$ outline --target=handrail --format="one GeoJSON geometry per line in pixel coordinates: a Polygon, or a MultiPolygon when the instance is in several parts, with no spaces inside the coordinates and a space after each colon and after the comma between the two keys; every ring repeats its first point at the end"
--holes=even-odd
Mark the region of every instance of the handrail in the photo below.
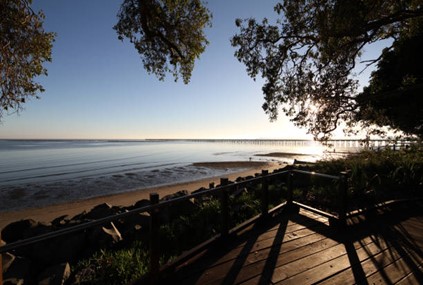
{"type": "Polygon", "coordinates": [[[342,178],[339,176],[330,175],[326,174],[319,173],[306,171],[300,170],[292,170],[292,172],[296,173],[312,175],[313,176],[325,178],[336,180],[338,180],[342,178]]]}
{"type": "MultiPolygon", "coordinates": [[[[300,170],[290,170],[274,172],[270,174],[268,174],[267,170],[263,170],[262,175],[249,179],[243,181],[235,182],[208,189],[180,197],[174,198],[169,200],[161,201],[157,203],[130,210],[126,212],[86,222],[66,228],[39,235],[0,246],[0,254],[14,250],[36,243],[63,236],[97,226],[101,225],[131,216],[139,213],[150,212],[151,219],[161,208],[170,206],[177,203],[199,197],[217,194],[221,192],[226,193],[225,191],[242,187],[254,182],[263,181],[262,186],[267,188],[267,183],[263,183],[275,177],[279,177],[287,174],[296,173],[315,176],[330,179],[339,180],[343,176],[336,176],[319,173],[300,170]]],[[[288,191],[292,191],[292,181],[289,177],[287,181],[291,181],[288,186],[288,191]]],[[[262,217],[267,214],[268,209],[262,209],[262,217]]],[[[286,205],[293,201],[287,201],[286,205]]],[[[262,196],[263,200],[268,198],[262,196]]],[[[268,203],[261,201],[265,205],[268,203]]],[[[2,272],[0,272],[0,277],[2,277],[2,272]]],[[[224,229],[227,231],[230,229],[224,229]]],[[[225,236],[224,232],[222,236],[225,236]]]]}
{"type": "MultiPolygon", "coordinates": [[[[244,181],[236,182],[224,186],[220,186],[210,189],[171,199],[172,200],[160,201],[159,204],[146,206],[130,210],[124,213],[122,213],[79,224],[68,228],[56,230],[55,231],[39,235],[29,238],[10,243],[0,247],[0,254],[9,251],[17,249],[21,247],[58,237],[100,225],[137,214],[154,210],[154,209],[166,207],[177,203],[207,195],[215,194],[229,187],[241,187],[247,184],[260,180],[262,177],[255,177],[244,181]]],[[[270,174],[266,177],[280,176],[289,172],[290,171],[283,171],[270,174]]]]}

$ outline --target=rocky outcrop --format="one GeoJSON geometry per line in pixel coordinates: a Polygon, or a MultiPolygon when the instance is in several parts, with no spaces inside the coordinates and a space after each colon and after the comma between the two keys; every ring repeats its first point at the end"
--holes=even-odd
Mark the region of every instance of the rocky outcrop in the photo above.
{"type": "MultiPolygon", "coordinates": [[[[26,246],[11,253],[2,254],[4,278],[3,284],[36,284],[35,280],[40,284],[65,284],[72,274],[69,265],[89,256],[96,250],[118,247],[128,244],[135,240],[147,242],[150,228],[150,214],[146,212],[140,212],[120,219],[90,228],[26,246]]],[[[90,221],[101,219],[141,208],[150,205],[150,200],[138,200],[134,205],[127,207],[118,207],[103,203],[86,212],[85,211],[71,218],[66,215],[55,218],[48,225],[29,219],[13,222],[6,226],[1,232],[2,239],[7,243],[12,243],[24,239],[86,223],[90,221]]],[[[199,209],[204,201],[221,197],[217,194],[188,200],[184,199],[159,210],[159,218],[161,223],[167,223],[183,215],[189,216],[199,209]]],[[[182,190],[170,195],[164,196],[160,201],[167,201],[177,199],[189,195],[188,191],[182,190]]],[[[247,184],[246,186],[235,190],[231,195],[236,196],[249,191],[251,187],[247,184]]],[[[208,188],[201,188],[192,193],[197,193],[208,190],[208,188]]],[[[236,180],[240,182],[252,177],[240,178],[236,180]]]]}
{"type": "MultiPolygon", "coordinates": [[[[43,241],[16,250],[16,255],[10,253],[2,254],[4,278],[3,284],[64,284],[71,274],[69,264],[74,263],[100,249],[105,249],[113,247],[126,240],[132,240],[136,237],[140,238],[141,234],[147,235],[149,227],[150,218],[148,213],[139,213],[123,219],[88,229],[43,241]]],[[[71,218],[66,215],[55,218],[48,224],[40,223],[31,219],[20,220],[9,224],[0,232],[5,244],[51,232],[107,217],[126,212],[132,209],[139,208],[150,204],[149,200],[142,200],[129,207],[117,207],[104,203],[96,206],[88,212],[83,212],[71,218]]]]}

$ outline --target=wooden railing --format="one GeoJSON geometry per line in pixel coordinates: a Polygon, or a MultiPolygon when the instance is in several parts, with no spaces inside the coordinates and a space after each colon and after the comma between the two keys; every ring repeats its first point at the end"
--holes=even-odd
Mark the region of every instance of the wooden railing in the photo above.
{"type": "MultiPolygon", "coordinates": [[[[3,279],[2,274],[1,254],[8,252],[33,244],[77,232],[121,219],[144,212],[150,212],[150,261],[149,274],[152,285],[156,281],[160,268],[159,262],[160,256],[159,233],[160,225],[159,214],[162,209],[181,202],[205,196],[218,196],[220,200],[221,214],[221,231],[219,235],[211,240],[224,239],[229,236],[231,232],[230,225],[230,213],[229,196],[235,189],[239,189],[253,183],[261,183],[261,214],[253,219],[246,221],[250,223],[259,218],[264,218],[268,217],[270,212],[283,207],[289,207],[295,205],[319,213],[340,224],[344,222],[347,215],[347,209],[348,205],[347,194],[348,189],[347,182],[347,177],[345,173],[336,176],[312,172],[297,170],[280,171],[269,174],[267,170],[263,170],[262,173],[254,178],[238,182],[230,183],[227,178],[221,178],[220,186],[216,187],[211,186],[209,189],[173,199],[164,201],[160,201],[159,195],[155,193],[150,193],[150,205],[107,217],[84,223],[67,228],[17,241],[0,247],[0,285],[3,279]],[[293,188],[295,176],[304,175],[320,177],[326,179],[340,181],[338,194],[341,201],[337,216],[294,201],[293,196],[293,188]],[[269,209],[269,184],[272,179],[279,178],[284,178],[285,175],[286,180],[287,194],[286,201],[278,205],[274,209],[269,209]]],[[[204,242],[203,246],[209,245],[204,242]]]]}

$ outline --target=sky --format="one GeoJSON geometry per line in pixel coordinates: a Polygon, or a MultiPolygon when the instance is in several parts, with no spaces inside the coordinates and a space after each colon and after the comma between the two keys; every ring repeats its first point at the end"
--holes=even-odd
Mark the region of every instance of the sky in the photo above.
{"type": "Polygon", "coordinates": [[[168,138],[185,139],[189,138],[210,139],[302,139],[311,138],[305,130],[296,128],[282,113],[276,122],[271,122],[261,107],[264,101],[261,89],[263,82],[260,77],[255,81],[248,76],[243,65],[234,56],[235,49],[230,45],[230,39],[237,31],[234,19],[254,17],[258,19],[275,16],[272,8],[277,1],[241,0],[211,0],[207,5],[213,14],[212,27],[206,30],[206,35],[210,43],[195,65],[190,82],[187,86],[180,80],[175,83],[172,76],[168,75],[164,82],[144,70],[140,57],[129,40],[119,41],[113,27],[117,21],[117,14],[122,1],[86,0],[63,1],[33,0],[33,10],[42,9],[46,16],[44,27],[46,31],[58,33],[52,51],[53,62],[45,64],[49,76],[37,78],[46,90],[38,100],[34,99],[25,104],[23,112],[6,115],[0,124],[0,139],[164,139],[168,138]]]}

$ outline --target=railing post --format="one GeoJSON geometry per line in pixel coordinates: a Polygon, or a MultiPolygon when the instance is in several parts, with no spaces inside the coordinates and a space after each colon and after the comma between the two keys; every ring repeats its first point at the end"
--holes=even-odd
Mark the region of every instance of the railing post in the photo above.
{"type": "Polygon", "coordinates": [[[264,218],[268,216],[269,198],[269,192],[268,190],[269,186],[268,179],[267,174],[268,176],[268,170],[262,170],[262,177],[261,181],[262,187],[261,208],[261,214],[262,218],[264,218]]]}
{"type": "Polygon", "coordinates": [[[299,207],[293,203],[293,191],[294,173],[291,171],[288,172],[287,181],[287,189],[286,208],[287,210],[292,213],[298,213],[299,211],[299,207]]]}
{"type": "Polygon", "coordinates": [[[287,182],[287,205],[290,206],[292,205],[293,199],[293,183],[294,175],[291,171],[288,173],[287,182]]]}
{"type": "MultiPolygon", "coordinates": [[[[227,187],[224,187],[221,192],[221,203],[222,223],[221,234],[222,238],[226,238],[228,236],[229,232],[229,192],[227,187]]],[[[221,178],[220,183],[221,186],[226,186],[230,183],[229,182],[228,178],[221,178]]]]}
{"type": "MultiPolygon", "coordinates": [[[[160,266],[160,256],[159,231],[160,227],[159,214],[159,209],[157,208],[150,211],[150,274],[151,278],[150,280],[150,284],[157,284],[159,274],[160,266]]],[[[159,194],[155,193],[150,193],[150,205],[157,205],[159,202],[159,194]]]]}
{"type": "Polygon", "coordinates": [[[339,191],[340,193],[340,206],[339,219],[341,223],[341,224],[345,224],[346,219],[346,215],[348,208],[348,179],[347,172],[341,172],[340,175],[339,191]]]}

